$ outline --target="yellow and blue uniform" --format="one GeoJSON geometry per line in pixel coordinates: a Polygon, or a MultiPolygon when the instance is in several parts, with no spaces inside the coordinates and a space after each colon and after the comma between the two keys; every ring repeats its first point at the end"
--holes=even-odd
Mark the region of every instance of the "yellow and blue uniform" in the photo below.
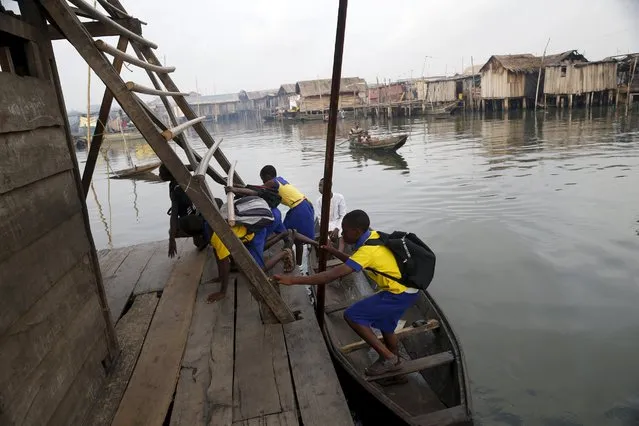
{"type": "Polygon", "coordinates": [[[286,229],[292,229],[309,238],[314,239],[315,235],[314,224],[314,213],[313,206],[299,190],[284,179],[284,178],[277,176],[273,181],[283,204],[290,208],[286,215],[283,224],[286,229]]]}
{"type": "Polygon", "coordinates": [[[358,240],[354,246],[355,251],[345,263],[352,269],[358,272],[364,269],[365,273],[377,284],[378,290],[374,295],[357,302],[347,309],[344,314],[350,320],[358,324],[376,328],[386,333],[392,333],[395,329],[404,312],[418,300],[418,290],[404,286],[398,282],[373,271],[378,271],[398,279],[402,276],[394,256],[388,248],[382,245],[365,245],[369,239],[379,239],[379,234],[373,230],[367,230],[358,240]]]}
{"type": "Polygon", "coordinates": [[[276,207],[272,207],[271,210],[273,214],[274,220],[270,226],[266,227],[267,231],[266,235],[275,234],[279,234],[286,231],[286,229],[282,223],[281,214],[280,210],[276,207]]]}
{"type": "MultiPolygon", "coordinates": [[[[263,253],[266,236],[266,228],[263,228],[256,232],[251,232],[243,225],[235,225],[231,227],[233,232],[245,246],[260,267],[264,267],[263,253]]],[[[226,246],[222,242],[215,232],[210,238],[210,244],[214,249],[219,260],[222,260],[228,257],[230,253],[226,246]]]]}

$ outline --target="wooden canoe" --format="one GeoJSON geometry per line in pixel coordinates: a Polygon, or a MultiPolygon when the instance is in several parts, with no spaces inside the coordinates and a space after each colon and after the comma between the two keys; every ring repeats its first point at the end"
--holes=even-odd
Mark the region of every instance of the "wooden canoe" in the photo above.
{"type": "Polygon", "coordinates": [[[406,142],[409,135],[405,135],[394,136],[389,138],[379,139],[371,139],[370,143],[362,143],[358,142],[357,138],[350,138],[350,147],[353,149],[363,150],[386,151],[395,151],[402,147],[406,142]]]}
{"type": "MultiPolygon", "coordinates": [[[[435,301],[427,292],[420,292],[420,301],[407,311],[402,320],[406,326],[396,332],[400,341],[400,353],[404,359],[402,370],[373,378],[364,375],[364,369],[377,358],[377,354],[357,336],[343,319],[343,311],[354,302],[375,293],[365,274],[357,273],[343,278],[340,282],[336,282],[326,285],[326,300],[323,332],[328,346],[333,356],[352,377],[370,394],[410,425],[428,426],[441,425],[473,425],[472,412],[468,380],[461,347],[448,321],[435,301]]],[[[309,252],[309,265],[315,269],[317,264],[315,249],[309,252]]],[[[333,265],[340,262],[332,260],[333,265]]]]}
{"type": "Polygon", "coordinates": [[[451,115],[459,106],[459,102],[455,101],[443,106],[435,107],[431,105],[424,108],[424,115],[451,115]]]}
{"type": "Polygon", "coordinates": [[[157,168],[161,165],[161,161],[150,163],[116,171],[115,170],[110,178],[115,179],[120,179],[129,178],[141,174],[147,173],[157,168]]]}

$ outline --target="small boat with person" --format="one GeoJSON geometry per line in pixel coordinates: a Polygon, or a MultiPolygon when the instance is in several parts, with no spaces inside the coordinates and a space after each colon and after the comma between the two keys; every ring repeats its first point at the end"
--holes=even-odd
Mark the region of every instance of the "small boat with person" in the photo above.
{"type": "MultiPolygon", "coordinates": [[[[468,379],[461,346],[450,324],[433,298],[427,291],[420,291],[419,301],[405,313],[395,332],[399,340],[400,356],[404,358],[401,369],[376,376],[365,375],[365,369],[376,357],[376,353],[355,334],[344,318],[344,310],[355,302],[373,294],[374,290],[364,273],[355,273],[326,285],[323,333],[331,354],[349,375],[367,392],[378,400],[409,425],[429,426],[472,425],[473,421],[468,379]]],[[[316,249],[309,251],[309,265],[317,272],[318,259],[316,249]]],[[[342,262],[335,259],[328,261],[327,267],[337,266],[342,262]]]]}
{"type": "Polygon", "coordinates": [[[351,149],[391,152],[395,152],[406,143],[408,136],[407,134],[398,135],[385,138],[373,138],[369,136],[367,132],[364,132],[359,134],[353,135],[349,138],[351,149]]]}

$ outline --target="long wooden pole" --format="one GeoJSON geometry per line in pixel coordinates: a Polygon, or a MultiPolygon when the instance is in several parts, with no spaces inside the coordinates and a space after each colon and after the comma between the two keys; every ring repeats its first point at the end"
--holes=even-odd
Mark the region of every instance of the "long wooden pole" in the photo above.
{"type": "MultiPolygon", "coordinates": [[[[343,50],[344,42],[348,0],[340,0],[339,3],[333,67],[330,102],[328,130],[327,135],[323,182],[323,192],[320,231],[320,245],[327,245],[328,237],[328,225],[330,217],[330,209],[332,190],[332,183],[335,143],[340,86],[342,66],[343,50]]],[[[320,327],[323,327],[324,317],[325,291],[325,285],[319,285],[317,293],[317,300],[316,313],[320,327]]],[[[320,249],[319,256],[319,272],[325,271],[327,258],[325,252],[320,249]]]]}
{"type": "Polygon", "coordinates": [[[541,76],[542,71],[546,53],[550,40],[550,38],[549,38],[543,52],[538,75],[538,79],[536,89],[535,98],[535,102],[534,111],[536,112],[537,108],[539,91],[541,76]]]}

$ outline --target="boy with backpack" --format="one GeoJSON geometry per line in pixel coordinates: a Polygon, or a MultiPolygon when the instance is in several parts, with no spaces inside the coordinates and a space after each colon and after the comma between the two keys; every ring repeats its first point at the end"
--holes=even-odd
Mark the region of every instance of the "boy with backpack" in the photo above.
{"type": "Polygon", "coordinates": [[[171,207],[167,213],[170,217],[169,241],[168,256],[172,258],[176,255],[177,249],[176,238],[189,236],[193,237],[193,242],[201,251],[208,243],[201,231],[204,226],[204,220],[202,216],[198,214],[192,202],[163,163],[159,169],[159,175],[162,180],[169,182],[169,194],[171,202],[171,207]]]}
{"type": "Polygon", "coordinates": [[[337,267],[315,275],[307,276],[295,276],[275,275],[274,279],[285,285],[317,285],[329,283],[353,272],[364,271],[378,285],[378,291],[374,295],[354,303],[344,313],[345,320],[354,331],[378,353],[379,359],[364,371],[366,375],[374,376],[401,369],[397,338],[394,333],[398,322],[406,310],[417,302],[420,288],[425,289],[430,282],[434,271],[435,257],[428,247],[412,234],[396,233],[390,235],[371,230],[369,216],[363,210],[354,210],[345,215],[342,222],[342,234],[346,244],[353,244],[354,252],[349,256],[329,246],[320,247],[345,262],[337,267]],[[377,338],[371,327],[379,329],[382,333],[384,344],[377,338]]]}
{"type": "MultiPolygon", "coordinates": [[[[304,194],[282,177],[277,175],[276,169],[271,165],[267,165],[262,168],[260,172],[260,176],[265,187],[275,190],[281,198],[281,203],[290,208],[283,222],[286,229],[293,230],[313,241],[315,236],[314,223],[314,211],[313,207],[304,194]]],[[[301,266],[303,258],[303,243],[300,241],[296,241],[296,264],[301,266]]]]}

